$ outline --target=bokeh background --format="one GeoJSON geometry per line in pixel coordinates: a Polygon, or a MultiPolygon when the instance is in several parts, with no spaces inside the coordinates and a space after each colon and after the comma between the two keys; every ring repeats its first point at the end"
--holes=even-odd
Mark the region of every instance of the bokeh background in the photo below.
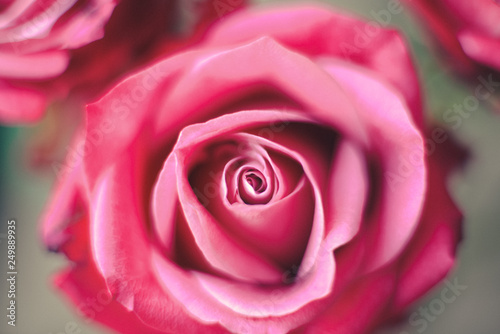
{"type": "MultiPolygon", "coordinates": [[[[439,333],[470,334],[500,334],[500,109],[498,101],[500,92],[496,92],[497,97],[482,102],[478,108],[455,129],[449,128],[442,115],[456,103],[461,104],[478,83],[460,80],[439,56],[428,41],[428,34],[406,8],[401,14],[391,16],[389,23],[402,31],[412,49],[422,83],[427,115],[438,126],[448,129],[453,136],[470,151],[470,159],[463,169],[457,171],[449,180],[450,191],[464,213],[464,239],[459,250],[457,266],[449,277],[468,287],[454,302],[446,305],[443,312],[427,323],[426,329],[411,323],[409,316],[389,328],[380,330],[379,334],[439,333]]],[[[25,127],[0,127],[0,275],[2,279],[0,285],[1,306],[0,333],[37,334],[104,333],[108,331],[79,317],[62,295],[53,289],[50,283],[52,274],[68,265],[63,256],[50,253],[43,248],[39,239],[38,224],[41,213],[56,179],[53,169],[37,170],[30,168],[29,150],[51,125],[50,112],[48,118],[38,125],[25,127]],[[16,253],[17,269],[17,319],[15,328],[7,325],[7,287],[6,283],[7,253],[6,224],[13,217],[17,222],[17,249],[16,253]]],[[[377,23],[374,13],[387,8],[387,0],[369,1],[328,0],[330,4],[377,23]]],[[[414,310],[431,305],[439,296],[446,285],[439,285],[417,304],[414,310]]],[[[69,142],[68,136],[61,136],[61,140],[69,142]]],[[[260,0],[261,3],[277,2],[260,0]]]]}

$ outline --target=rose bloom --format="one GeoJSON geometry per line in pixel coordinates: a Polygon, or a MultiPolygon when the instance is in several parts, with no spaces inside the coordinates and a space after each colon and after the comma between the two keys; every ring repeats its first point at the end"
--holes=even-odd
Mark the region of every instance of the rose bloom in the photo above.
{"type": "Polygon", "coordinates": [[[497,55],[500,50],[500,4],[498,0],[477,0],[473,1],[459,0],[418,0],[416,1],[408,1],[409,5],[413,7],[428,27],[433,36],[437,39],[440,45],[454,61],[459,70],[466,74],[473,75],[482,67],[489,67],[500,71],[500,59],[497,55]]]}
{"type": "Polygon", "coordinates": [[[433,130],[427,140],[417,79],[405,44],[396,31],[379,29],[374,35],[372,25],[322,7],[298,6],[246,10],[231,16],[213,26],[199,45],[161,60],[121,82],[97,102],[88,106],[86,127],[76,139],[67,160],[57,170],[60,181],[45,212],[41,232],[48,249],[66,254],[73,264],[55,277],[55,282],[81,314],[123,333],[365,333],[402,315],[407,307],[445,277],[453,265],[462,217],[448,195],[445,181],[456,160],[445,133],[433,130]],[[356,41],[360,31],[373,31],[362,48],[356,41]]]}

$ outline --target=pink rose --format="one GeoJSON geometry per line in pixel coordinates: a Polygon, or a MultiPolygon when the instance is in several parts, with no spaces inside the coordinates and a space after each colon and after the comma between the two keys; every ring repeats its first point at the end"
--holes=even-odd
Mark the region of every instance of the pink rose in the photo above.
{"type": "Polygon", "coordinates": [[[41,231],[45,244],[52,250],[65,253],[74,264],[54,279],[57,286],[67,294],[81,314],[123,333],[321,333],[366,333],[403,312],[405,308],[441,280],[453,265],[461,218],[445,187],[447,173],[456,161],[447,141],[426,152],[424,142],[425,132],[417,79],[405,44],[394,30],[381,30],[352,56],[344,57],[361,30],[369,28],[366,23],[328,9],[304,6],[239,12],[213,26],[202,43],[185,52],[172,55],[120,83],[99,101],[88,106],[86,128],[74,143],[67,160],[57,170],[61,179],[44,217],[41,231]]]}
{"type": "Polygon", "coordinates": [[[463,0],[419,0],[407,2],[414,7],[438,41],[440,45],[454,61],[459,70],[466,74],[474,75],[478,69],[485,66],[500,70],[500,59],[497,55],[500,51],[500,1],[484,0],[467,1],[463,0]]]}
{"type": "Polygon", "coordinates": [[[80,47],[102,37],[103,33],[103,28],[114,8],[117,1],[111,0],[79,1],[75,0],[33,0],[29,1],[12,0],[0,2],[0,122],[5,123],[31,122],[40,118],[46,108],[48,91],[37,83],[59,76],[68,66],[70,56],[68,50],[80,47]]]}

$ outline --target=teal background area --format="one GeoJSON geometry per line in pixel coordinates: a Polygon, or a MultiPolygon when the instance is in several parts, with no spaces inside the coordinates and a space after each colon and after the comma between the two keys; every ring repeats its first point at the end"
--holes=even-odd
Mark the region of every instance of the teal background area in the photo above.
{"type": "MultiPolygon", "coordinates": [[[[463,119],[463,124],[453,131],[443,119],[443,113],[455,103],[461,103],[467,95],[472,94],[476,83],[472,82],[468,85],[452,74],[445,61],[439,61],[427,40],[427,36],[406,8],[401,14],[392,17],[390,24],[402,29],[412,48],[420,73],[428,117],[450,131],[471,153],[471,159],[463,170],[456,173],[450,178],[449,183],[453,196],[464,211],[464,239],[460,247],[456,269],[450,275],[450,279],[456,279],[468,288],[433,319],[427,322],[426,327],[412,325],[408,318],[389,328],[380,330],[378,334],[412,334],[416,333],[439,334],[445,333],[464,334],[491,334],[500,333],[500,116],[500,110],[494,110],[493,101],[486,101],[468,118],[463,119]]],[[[78,317],[65,298],[50,286],[50,276],[68,264],[62,256],[48,252],[42,247],[38,233],[38,220],[55,181],[55,174],[50,170],[43,172],[31,170],[27,165],[25,152],[33,131],[39,129],[40,125],[14,128],[0,127],[0,278],[0,333],[37,334],[64,334],[74,321],[81,333],[109,333],[98,325],[91,324],[78,317]],[[5,237],[7,219],[16,218],[17,226],[17,326],[12,328],[6,324],[6,261],[7,245],[5,237]]],[[[387,1],[336,1],[329,2],[370,20],[374,19],[370,12],[387,9],[387,1]]],[[[440,284],[415,306],[416,311],[420,307],[429,307],[440,295],[445,286],[440,284]]]]}

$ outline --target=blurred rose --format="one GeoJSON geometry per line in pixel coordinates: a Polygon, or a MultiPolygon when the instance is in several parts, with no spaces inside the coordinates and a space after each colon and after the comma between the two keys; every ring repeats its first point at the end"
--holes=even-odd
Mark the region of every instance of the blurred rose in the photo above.
{"type": "Polygon", "coordinates": [[[200,45],[167,58],[121,82],[98,102],[88,107],[86,129],[76,139],[66,161],[54,167],[61,179],[45,215],[41,233],[48,248],[65,253],[75,264],[55,279],[82,314],[124,333],[240,333],[333,332],[350,334],[368,332],[399,313],[443,278],[452,267],[462,218],[446,192],[445,181],[454,161],[454,151],[448,148],[444,132],[431,132],[436,143],[425,161],[424,127],[417,79],[404,42],[395,31],[379,29],[351,17],[314,6],[243,11],[215,25],[200,45]]]}
{"type": "Polygon", "coordinates": [[[3,29],[0,34],[0,123],[25,123],[39,120],[52,99],[65,99],[70,93],[70,100],[86,103],[100,95],[117,79],[161,54],[173,51],[195,41],[210,23],[244,5],[244,0],[232,1],[225,11],[217,11],[211,1],[197,1],[195,7],[192,0],[179,0],[175,1],[155,0],[136,1],[132,0],[110,1],[42,0],[38,1],[10,1],[0,4],[1,15],[0,20],[3,29]],[[180,15],[182,11],[190,13],[180,15]]]}
{"type": "Polygon", "coordinates": [[[441,46],[453,60],[458,69],[466,74],[473,75],[477,73],[478,67],[484,66],[493,68],[498,71],[500,70],[500,58],[498,54],[500,50],[500,5],[498,1],[490,0],[477,0],[473,1],[459,0],[420,0],[414,1],[408,0],[407,2],[416,9],[418,13],[427,25],[433,36],[437,38],[441,46]]]}
{"type": "Polygon", "coordinates": [[[114,8],[117,1],[107,0],[81,1],[71,0],[21,1],[17,0],[10,0],[0,2],[0,122],[8,123],[31,122],[39,119],[46,108],[48,96],[51,92],[39,87],[33,87],[39,82],[59,76],[68,67],[69,57],[68,50],[80,47],[102,37],[103,33],[103,28],[114,8]]]}

